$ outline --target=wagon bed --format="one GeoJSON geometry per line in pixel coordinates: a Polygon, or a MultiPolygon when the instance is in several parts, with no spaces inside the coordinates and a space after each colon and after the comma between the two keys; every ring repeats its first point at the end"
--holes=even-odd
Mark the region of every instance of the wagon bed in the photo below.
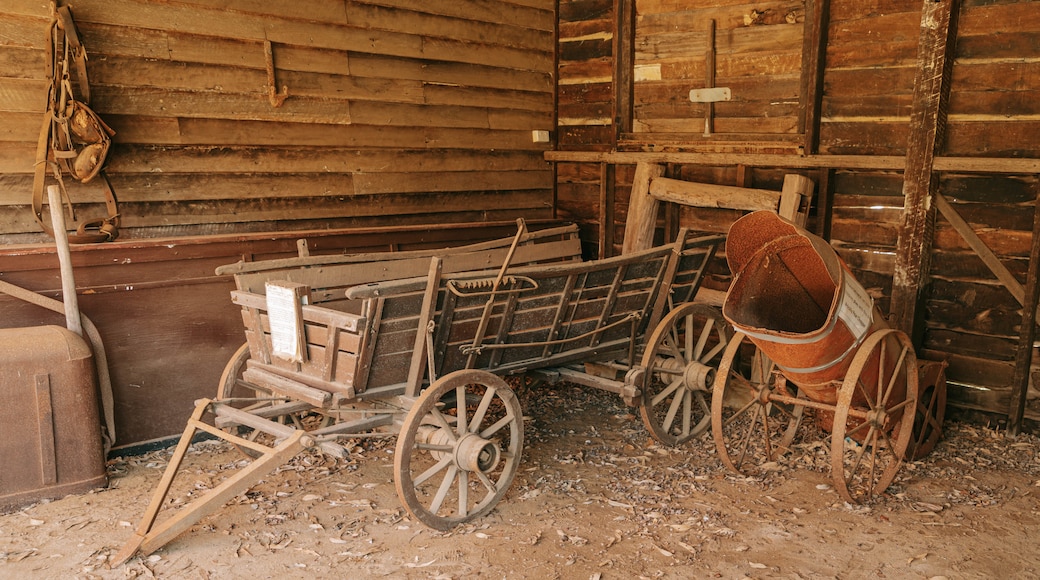
{"type": "MultiPolygon", "coordinates": [[[[355,314],[302,304],[299,311],[306,328],[302,361],[272,355],[270,318],[265,295],[241,290],[232,293],[233,302],[240,305],[252,358],[248,365],[268,375],[326,392],[316,406],[326,406],[334,396],[338,401],[415,394],[433,378],[466,368],[484,369],[497,374],[515,374],[578,362],[630,360],[641,352],[647,330],[654,327],[670,304],[682,304],[692,299],[719,237],[693,238],[629,255],[597,261],[510,268],[500,289],[489,291],[497,272],[490,270],[446,274],[443,268],[451,259],[436,257],[424,260],[427,276],[354,285],[344,292],[346,303],[339,306],[355,314]],[[482,337],[474,336],[482,325],[482,337]]],[[[275,390],[286,382],[273,379],[269,387],[275,390]]]]}

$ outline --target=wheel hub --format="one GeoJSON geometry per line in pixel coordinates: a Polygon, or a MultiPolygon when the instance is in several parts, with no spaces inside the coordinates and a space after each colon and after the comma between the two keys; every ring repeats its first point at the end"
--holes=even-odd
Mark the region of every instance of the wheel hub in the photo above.
{"type": "Polygon", "coordinates": [[[685,386],[689,389],[704,391],[711,389],[715,378],[715,369],[696,361],[692,361],[686,366],[683,377],[685,386]]]}
{"type": "Polygon", "coordinates": [[[500,459],[500,449],[495,442],[482,438],[475,434],[466,434],[456,443],[454,461],[459,468],[468,471],[489,472],[496,467],[500,459]]]}
{"type": "Polygon", "coordinates": [[[770,403],[770,396],[772,392],[768,384],[763,384],[759,389],[757,393],[757,397],[758,401],[761,405],[766,405],[770,403]]]}
{"type": "Polygon", "coordinates": [[[887,423],[888,413],[884,408],[879,408],[867,412],[866,421],[872,426],[879,429],[884,427],[887,423]]]}
{"type": "Polygon", "coordinates": [[[431,426],[422,426],[416,432],[416,439],[417,443],[440,447],[451,447],[451,450],[434,449],[430,450],[431,455],[439,461],[449,456],[458,468],[467,471],[474,472],[478,471],[487,473],[495,469],[501,459],[501,450],[495,441],[485,439],[474,433],[467,433],[458,438],[454,437],[452,432],[444,429],[431,426]]]}
{"type": "MultiPolygon", "coordinates": [[[[690,390],[707,391],[712,388],[715,377],[715,369],[697,361],[692,361],[684,365],[682,360],[674,357],[665,358],[661,357],[657,359],[657,365],[662,371],[662,375],[682,375],[683,387],[690,390]]],[[[669,383],[670,379],[662,378],[662,382],[669,383]]]]}

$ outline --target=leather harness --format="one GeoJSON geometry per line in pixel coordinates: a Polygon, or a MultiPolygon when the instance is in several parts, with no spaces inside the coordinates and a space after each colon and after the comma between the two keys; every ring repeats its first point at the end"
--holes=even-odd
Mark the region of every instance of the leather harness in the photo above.
{"type": "Polygon", "coordinates": [[[43,120],[37,145],[32,197],[33,214],[37,222],[47,234],[53,237],[54,233],[49,221],[43,219],[43,199],[48,170],[56,178],[76,231],[68,236],[71,243],[94,243],[114,240],[118,235],[119,218],[117,204],[111,184],[102,169],[114,133],[89,106],[90,92],[86,66],[86,53],[75,27],[69,6],[55,8],[52,3],[53,17],[48,32],[48,77],[51,81],[48,97],[48,106],[43,120]],[[62,174],[67,173],[84,184],[100,175],[104,186],[107,217],[76,223],[75,213],[62,174]],[[76,99],[72,91],[71,67],[75,68],[76,84],[82,96],[81,100],[76,99]]]}

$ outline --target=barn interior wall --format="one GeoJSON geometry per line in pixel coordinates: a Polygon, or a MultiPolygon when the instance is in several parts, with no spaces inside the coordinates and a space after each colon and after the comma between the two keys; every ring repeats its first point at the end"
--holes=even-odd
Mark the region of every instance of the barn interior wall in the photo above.
{"type": "MultiPolygon", "coordinates": [[[[763,2],[693,0],[681,3],[658,0],[560,0],[559,147],[560,152],[662,152],[906,156],[921,27],[922,2],[900,0],[819,0],[763,2]],[[812,19],[820,5],[826,6],[821,94],[815,140],[811,139],[812,121],[801,116],[811,105],[806,86],[812,19]],[[618,7],[635,11],[632,65],[621,73],[631,75],[631,105],[616,83],[615,60],[622,61],[618,7]],[[712,104],[713,132],[705,132],[706,103],[690,102],[689,92],[712,84],[732,89],[732,100],[712,104]],[[715,73],[708,75],[709,48],[715,73]]],[[[939,155],[974,158],[1040,158],[1038,108],[1040,101],[1040,15],[1035,2],[1012,0],[963,0],[960,4],[946,125],[939,155]]],[[[949,361],[950,401],[959,407],[1007,414],[1023,309],[946,219],[938,217],[933,234],[931,262],[924,303],[925,331],[919,355],[949,361]]],[[[813,170],[734,164],[667,163],[667,174],[694,181],[777,189],[785,172],[804,172],[819,185],[809,227],[829,239],[886,313],[890,311],[898,229],[903,215],[903,172],[838,166],[813,170]]],[[[1028,274],[1034,210],[1040,190],[1036,174],[975,173],[943,170],[938,190],[1023,286],[1028,274]]],[[[584,234],[605,256],[620,252],[634,165],[558,161],[558,216],[585,223],[584,234]]],[[[738,214],[723,210],[671,209],[660,214],[661,230],[678,223],[706,231],[725,232],[738,214]]],[[[1033,380],[1026,416],[1040,418],[1040,399],[1033,380]]],[[[705,283],[725,290],[729,274],[722,266],[705,283]]],[[[1031,376],[1040,378],[1040,367],[1034,359],[1031,376]]]]}
{"type": "MultiPolygon", "coordinates": [[[[228,280],[209,280],[214,262],[254,255],[260,232],[307,231],[341,232],[343,228],[465,223],[558,217],[578,222],[593,253],[616,254],[623,236],[633,165],[572,162],[545,163],[545,151],[664,151],[890,156],[907,154],[922,2],[902,0],[724,0],[512,0],[499,2],[414,0],[260,2],[77,0],[73,13],[87,47],[94,108],[116,131],[106,170],[121,204],[122,242],[72,252],[89,271],[89,292],[108,292],[80,302],[127,354],[116,389],[175,393],[184,401],[211,394],[220,362],[242,339],[232,328],[192,323],[229,316],[228,280]],[[805,37],[819,5],[828,5],[817,126],[807,117],[812,46],[805,37]],[[135,292],[164,293],[162,312],[148,309],[147,329],[118,314],[122,303],[151,304],[152,298],[135,292]],[[619,59],[619,7],[631,9],[632,54],[619,59]],[[729,87],[733,98],[711,104],[690,101],[690,89],[729,87]],[[156,334],[169,364],[155,365],[154,351],[135,357],[135,342],[156,334]],[[212,364],[193,365],[188,347],[201,341],[217,353],[212,364]],[[178,249],[199,242],[225,245],[198,255],[178,249]],[[119,261],[141,243],[147,258],[119,261]],[[534,141],[535,131],[552,130],[552,143],[534,141]],[[622,92],[618,74],[630,74],[630,93],[622,92]],[[211,317],[194,311],[201,302],[217,309],[211,317]],[[270,99],[270,89],[288,96],[278,107],[270,99]],[[168,368],[198,371],[179,377],[168,368]]],[[[948,120],[940,154],[982,158],[1039,158],[1040,11],[1027,0],[963,0],[960,4],[948,120]]],[[[951,401],[960,407],[1005,413],[1023,310],[943,218],[935,226],[922,355],[950,361],[951,401]]],[[[46,98],[45,51],[49,9],[46,0],[9,0],[0,5],[0,240],[0,278],[56,295],[56,263],[29,207],[36,143],[46,98]]],[[[806,171],[820,187],[809,226],[829,239],[885,311],[889,307],[903,180],[900,171],[836,167],[806,171]]],[[[1020,282],[1028,274],[1033,209],[1040,189],[1036,175],[943,171],[939,189],[1020,282]]],[[[668,163],[667,175],[689,180],[779,189],[786,167],[727,164],[668,163]]],[[[671,209],[661,213],[662,232],[680,225],[724,233],[737,214],[721,210],[671,209]]],[[[70,185],[78,216],[103,215],[98,183],[70,185]]],[[[144,414],[131,440],[173,434],[144,414]]],[[[725,290],[729,274],[723,266],[712,268],[705,286],[725,290]]],[[[3,302],[5,321],[32,321],[33,316],[3,302]]],[[[150,398],[141,397],[120,412],[138,414],[150,398]]],[[[1040,418],[1040,399],[1032,398],[1027,413],[1040,418]]]]}
{"type": "MultiPolygon", "coordinates": [[[[216,265],[296,254],[296,237],[308,238],[312,252],[325,253],[444,246],[513,234],[520,216],[533,223],[553,217],[553,168],[542,156],[551,144],[533,138],[532,131],[552,131],[554,118],[555,4],[546,0],[367,0],[270,2],[193,0],[77,0],[69,5],[88,55],[92,107],[115,131],[105,170],[118,199],[121,225],[117,241],[72,247],[82,312],[95,322],[108,347],[116,406],[117,446],[178,434],[197,398],[213,396],[224,364],[244,339],[240,317],[229,296],[231,278],[213,275],[216,265]]],[[[47,102],[46,51],[50,9],[48,0],[6,0],[0,6],[0,280],[60,298],[55,247],[34,220],[30,205],[37,141],[47,102]]],[[[5,327],[63,323],[61,318],[0,295],[0,323],[5,327]]],[[[66,178],[78,219],[105,216],[100,181],[82,184],[66,178]]]]}

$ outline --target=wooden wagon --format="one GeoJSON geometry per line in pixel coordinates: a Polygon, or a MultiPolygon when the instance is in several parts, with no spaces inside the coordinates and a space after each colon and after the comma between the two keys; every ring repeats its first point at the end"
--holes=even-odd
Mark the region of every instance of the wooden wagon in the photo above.
{"type": "Polygon", "coordinates": [[[221,271],[235,274],[234,302],[240,306],[248,342],[227,365],[216,400],[200,400],[138,529],[113,562],[122,563],[137,552],[151,553],[257,481],[265,473],[308,447],[343,456],[342,438],[396,433],[395,485],[409,514],[433,528],[446,529],[488,513],[508,491],[519,464],[524,438],[523,413],[505,375],[524,375],[540,381],[567,381],[616,393],[641,410],[643,420],[655,438],[674,445],[702,433],[710,424],[709,390],[729,333],[718,309],[692,301],[722,236],[694,237],[683,229],[675,242],[620,257],[582,263],[575,227],[528,233],[522,223],[516,238],[443,251],[342,257],[310,257],[225,267],[221,271]],[[187,447],[198,430],[208,432],[258,457],[248,466],[158,526],[154,524],[187,447]],[[266,445],[258,434],[272,436],[276,443],[266,445]]]}

